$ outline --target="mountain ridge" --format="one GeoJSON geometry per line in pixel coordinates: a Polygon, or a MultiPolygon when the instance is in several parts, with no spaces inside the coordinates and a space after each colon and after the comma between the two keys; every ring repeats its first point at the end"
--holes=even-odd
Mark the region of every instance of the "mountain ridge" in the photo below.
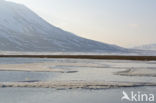
{"type": "Polygon", "coordinates": [[[58,52],[56,51],[62,52],[67,51],[73,52],[71,51],[81,52],[123,52],[127,51],[127,49],[114,45],[107,44],[92,40],[83,38],[76,35],[70,32],[65,31],[49,23],[43,19],[24,5],[15,3],[8,1],[0,0],[0,46],[0,50],[5,51],[45,51],[58,52]]]}

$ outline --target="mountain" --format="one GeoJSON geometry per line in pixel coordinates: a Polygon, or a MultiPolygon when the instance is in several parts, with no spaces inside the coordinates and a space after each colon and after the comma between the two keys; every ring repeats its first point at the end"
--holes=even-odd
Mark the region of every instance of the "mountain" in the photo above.
{"type": "Polygon", "coordinates": [[[143,45],[135,47],[134,48],[134,49],[145,50],[149,50],[156,51],[156,44],[146,44],[148,45],[143,45]]]}
{"type": "Polygon", "coordinates": [[[0,50],[3,51],[31,51],[58,52],[63,52],[65,51],[70,52],[74,51],[79,52],[124,52],[128,50],[115,45],[113,45],[107,44],[87,39],[78,36],[72,33],[65,31],[50,24],[46,21],[44,20],[32,11],[25,6],[21,4],[17,4],[12,2],[1,0],[0,1],[0,50]]]}

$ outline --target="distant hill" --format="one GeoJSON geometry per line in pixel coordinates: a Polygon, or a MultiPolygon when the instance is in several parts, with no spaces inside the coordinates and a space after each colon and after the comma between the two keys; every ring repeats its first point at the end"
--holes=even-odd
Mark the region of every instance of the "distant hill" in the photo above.
{"type": "Polygon", "coordinates": [[[0,50],[3,51],[31,51],[58,52],[62,52],[66,51],[71,52],[75,51],[78,52],[109,52],[107,53],[114,52],[127,52],[127,49],[114,45],[112,45],[95,41],[83,38],[76,35],[72,33],[65,31],[50,24],[37,15],[32,11],[25,6],[20,4],[13,3],[8,1],[0,0],[0,50]]]}
{"type": "Polygon", "coordinates": [[[147,50],[152,50],[156,51],[156,44],[146,44],[148,45],[143,45],[135,47],[134,48],[134,49],[147,50]]]}

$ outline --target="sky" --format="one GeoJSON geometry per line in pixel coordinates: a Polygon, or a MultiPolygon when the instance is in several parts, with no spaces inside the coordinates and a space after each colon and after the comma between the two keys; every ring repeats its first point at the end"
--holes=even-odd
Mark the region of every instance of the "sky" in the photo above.
{"type": "Polygon", "coordinates": [[[105,43],[114,44],[124,47],[132,47],[145,44],[149,44],[156,43],[156,0],[9,0],[7,1],[11,1],[24,4],[40,16],[53,25],[54,25],[67,31],[74,33],[79,36],[94,40],[100,41],[105,43]]]}

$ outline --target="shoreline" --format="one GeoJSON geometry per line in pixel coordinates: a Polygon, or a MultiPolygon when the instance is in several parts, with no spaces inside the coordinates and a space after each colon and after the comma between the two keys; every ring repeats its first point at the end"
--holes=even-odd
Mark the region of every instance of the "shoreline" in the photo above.
{"type": "Polygon", "coordinates": [[[145,61],[156,60],[156,56],[134,56],[118,55],[0,55],[0,58],[61,58],[76,59],[103,59],[118,60],[138,60],[145,61]]]}
{"type": "Polygon", "coordinates": [[[151,86],[156,86],[156,83],[152,83],[136,82],[112,82],[98,81],[94,81],[90,82],[86,81],[53,81],[49,82],[1,82],[0,84],[0,88],[11,88],[15,87],[32,88],[46,88],[63,89],[96,89],[94,90],[99,89],[110,89],[114,88],[129,87],[134,87],[151,86]]]}

